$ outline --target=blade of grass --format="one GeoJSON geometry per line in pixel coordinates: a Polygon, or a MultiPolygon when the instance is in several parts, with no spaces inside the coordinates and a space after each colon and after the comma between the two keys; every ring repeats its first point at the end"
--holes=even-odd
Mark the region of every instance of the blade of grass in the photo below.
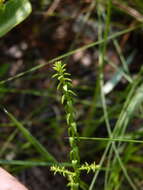
{"type": "Polygon", "coordinates": [[[99,141],[108,141],[106,142],[112,141],[110,142],[114,141],[112,142],[118,142],[133,143],[138,143],[141,144],[139,143],[143,144],[143,141],[142,140],[128,139],[119,137],[121,138],[104,138],[100,137],[102,138],[98,137],[79,137],[78,136],[79,140],[84,140],[99,141]]]}
{"type": "Polygon", "coordinates": [[[32,144],[35,148],[42,156],[42,157],[48,161],[55,163],[57,162],[55,158],[51,155],[39,141],[33,136],[31,134],[16,118],[10,113],[5,109],[4,110],[5,112],[16,126],[27,140],[32,144]]]}
{"type": "Polygon", "coordinates": [[[123,69],[128,75],[129,77],[129,71],[127,63],[127,61],[126,61],[121,49],[119,44],[117,40],[115,39],[113,39],[113,43],[120,58],[121,64],[122,62],[123,69]]]}
{"type": "Polygon", "coordinates": [[[52,94],[49,89],[48,93],[46,90],[41,90],[27,89],[22,89],[8,88],[2,87],[1,89],[0,87],[0,92],[1,94],[6,93],[16,93],[25,94],[37,96],[41,96],[45,97],[52,96],[52,94]]]}
{"type": "MultiPolygon", "coordinates": [[[[110,147],[110,145],[109,143],[106,147],[106,148],[101,158],[99,164],[101,168],[103,164],[105,160],[105,159],[110,147]]],[[[93,190],[95,182],[99,174],[99,173],[101,170],[100,169],[96,171],[90,185],[89,190],[93,190]]]]}
{"type": "MultiPolygon", "coordinates": [[[[49,162],[37,161],[29,161],[25,160],[27,161],[15,160],[4,160],[0,159],[0,164],[3,165],[17,165],[28,166],[32,167],[35,166],[53,166],[53,162],[49,162]]],[[[69,163],[63,162],[65,163],[56,163],[56,165],[70,167],[73,165],[70,163],[69,163]]]]}
{"type": "Polygon", "coordinates": [[[10,135],[5,142],[0,151],[0,157],[3,155],[7,148],[9,144],[15,137],[17,133],[17,129],[14,129],[16,130],[12,132],[14,133],[10,134],[10,135]]]}

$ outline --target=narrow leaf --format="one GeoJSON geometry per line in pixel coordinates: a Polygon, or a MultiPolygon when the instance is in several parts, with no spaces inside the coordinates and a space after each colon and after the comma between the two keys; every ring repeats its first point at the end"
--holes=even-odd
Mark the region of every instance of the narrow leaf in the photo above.
{"type": "Polygon", "coordinates": [[[54,162],[55,164],[56,160],[45,148],[37,139],[33,136],[32,135],[17,119],[10,113],[6,110],[4,110],[5,112],[16,126],[27,140],[33,145],[38,152],[42,155],[44,159],[50,162],[54,162]]]}

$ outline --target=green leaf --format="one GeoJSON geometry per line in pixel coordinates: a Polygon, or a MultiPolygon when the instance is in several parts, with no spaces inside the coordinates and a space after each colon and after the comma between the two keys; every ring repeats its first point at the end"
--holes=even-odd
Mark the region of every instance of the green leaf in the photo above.
{"type": "Polygon", "coordinates": [[[0,10],[0,37],[4,36],[4,35],[28,17],[32,10],[30,2],[27,0],[8,0],[6,3],[1,5],[0,10]]]}

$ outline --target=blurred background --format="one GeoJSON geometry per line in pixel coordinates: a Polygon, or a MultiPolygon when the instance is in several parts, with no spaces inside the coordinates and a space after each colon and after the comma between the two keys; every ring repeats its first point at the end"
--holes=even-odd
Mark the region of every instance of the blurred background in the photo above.
{"type": "MultiPolygon", "coordinates": [[[[54,59],[62,56],[61,60],[67,65],[67,69],[71,76],[73,85],[73,89],[77,96],[75,100],[76,116],[77,123],[80,136],[93,137],[109,137],[107,129],[100,91],[100,84],[99,80],[101,72],[99,64],[100,49],[99,45],[91,44],[99,40],[99,30],[105,31],[107,13],[108,1],[98,0],[99,1],[89,0],[31,0],[33,10],[31,15],[21,24],[11,31],[0,40],[0,98],[1,102],[0,125],[0,154],[2,166],[17,176],[25,184],[32,190],[41,190],[45,189],[50,190],[61,190],[68,189],[66,186],[67,181],[62,177],[58,175],[54,176],[47,165],[43,167],[38,165],[14,164],[13,160],[42,162],[44,160],[24,137],[14,124],[3,111],[4,106],[16,119],[21,122],[30,133],[39,140],[52,155],[60,162],[68,161],[69,144],[67,138],[67,128],[64,110],[60,102],[60,93],[56,90],[57,81],[52,79],[53,71],[52,67],[54,59]],[[91,47],[86,46],[90,43],[91,47]],[[19,73],[22,73],[20,78],[19,73]]],[[[135,100],[137,89],[130,99],[128,95],[141,71],[143,56],[143,30],[141,25],[143,20],[143,4],[142,0],[115,1],[111,0],[111,14],[109,22],[109,31],[106,39],[120,31],[130,30],[123,34],[109,40],[104,57],[104,64],[102,70],[104,77],[103,91],[106,98],[106,103],[111,131],[114,129],[116,122],[122,119],[128,119],[123,121],[123,126],[126,121],[126,128],[123,136],[131,138],[142,139],[143,135],[142,124],[143,126],[143,118],[142,95],[134,111],[131,107],[135,100]],[[118,119],[127,99],[129,98],[128,109],[132,110],[130,115],[118,119]]],[[[103,167],[107,168],[100,171],[94,187],[107,190],[132,189],[143,190],[143,156],[143,144],[127,143],[121,143],[118,147],[120,156],[128,173],[131,178],[131,184],[129,183],[116,160],[112,165],[108,158],[111,156],[110,161],[114,159],[115,154],[110,154],[105,157],[103,167]],[[111,169],[108,173],[108,177],[106,178],[106,169],[111,169]]],[[[99,163],[108,142],[100,141],[81,141],[80,145],[81,157],[82,162],[94,162],[99,163]]],[[[93,179],[94,173],[89,174],[83,173],[82,178],[89,186],[93,179]]],[[[141,88],[142,80],[139,84],[141,88]]]]}

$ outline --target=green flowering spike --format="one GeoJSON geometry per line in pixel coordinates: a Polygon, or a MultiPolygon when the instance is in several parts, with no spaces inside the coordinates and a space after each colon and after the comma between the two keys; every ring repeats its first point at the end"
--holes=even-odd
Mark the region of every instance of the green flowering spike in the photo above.
{"type": "Polygon", "coordinates": [[[80,174],[80,170],[78,170],[78,168],[80,164],[80,160],[79,151],[77,143],[77,139],[74,137],[78,137],[76,121],[75,120],[75,109],[73,104],[74,100],[74,96],[76,95],[72,90],[72,82],[70,78],[69,79],[70,74],[66,72],[66,65],[64,64],[60,61],[59,61],[55,63],[53,68],[56,72],[57,73],[52,76],[56,77],[59,80],[58,89],[61,89],[62,93],[61,101],[62,105],[64,103],[66,114],[66,119],[68,127],[68,134],[70,137],[69,143],[70,143],[71,148],[70,155],[70,159],[73,165],[73,171],[75,171],[71,174],[75,174],[73,175],[70,174],[72,173],[67,173],[69,182],[69,186],[71,187],[71,190],[78,190],[79,186],[80,178],[79,180],[80,174]]]}
{"type": "Polygon", "coordinates": [[[66,72],[66,65],[64,64],[60,61],[59,61],[55,63],[53,68],[56,72],[57,73],[53,75],[54,79],[55,77],[58,79],[59,83],[57,89],[60,89],[62,93],[61,99],[61,103],[65,105],[64,106],[66,114],[66,121],[68,126],[68,130],[69,142],[71,148],[70,155],[70,160],[72,164],[72,171],[68,170],[63,167],[52,167],[51,170],[55,172],[53,173],[58,173],[66,177],[67,177],[68,181],[69,181],[68,185],[71,189],[72,190],[79,190],[80,179],[80,175],[81,171],[85,170],[88,173],[95,170],[100,167],[94,163],[90,164],[86,163],[80,166],[80,160],[78,144],[79,140],[78,136],[76,120],[75,119],[75,115],[74,98],[76,95],[72,90],[72,82],[70,78],[67,78],[71,75],[70,74],[66,72]]]}
{"type": "Polygon", "coordinates": [[[66,169],[64,168],[66,167],[62,167],[54,165],[54,166],[51,167],[51,171],[55,172],[54,173],[54,175],[58,173],[64,176],[64,177],[67,176],[74,176],[74,173],[66,169]]]}
{"type": "Polygon", "coordinates": [[[91,172],[91,171],[95,172],[98,168],[99,169],[100,166],[95,164],[95,162],[89,165],[86,161],[85,164],[84,164],[78,169],[87,171],[87,173],[91,172]]]}

